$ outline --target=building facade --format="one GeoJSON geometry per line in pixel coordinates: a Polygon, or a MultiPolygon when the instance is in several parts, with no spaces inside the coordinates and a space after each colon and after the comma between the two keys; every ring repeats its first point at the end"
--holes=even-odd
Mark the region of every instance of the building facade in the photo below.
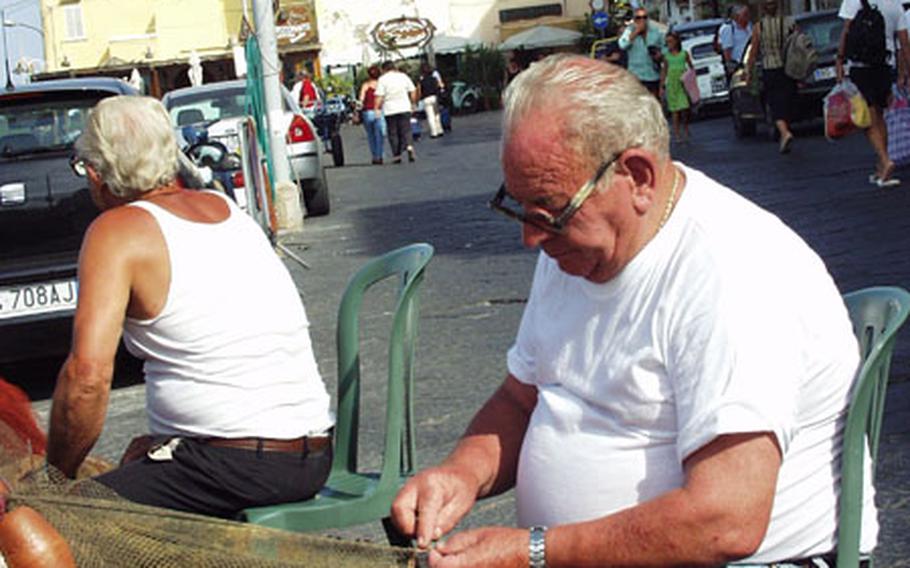
{"type": "MultiPolygon", "coordinates": [[[[231,79],[244,74],[243,43],[251,29],[252,15],[248,0],[73,0],[42,0],[41,7],[46,59],[45,71],[37,79],[71,76],[104,75],[127,78],[140,76],[144,92],[158,96],[169,90],[191,84],[188,71],[194,59],[201,65],[203,82],[231,79]]],[[[282,0],[275,2],[279,52],[286,67],[293,69],[308,65],[312,67],[320,48],[314,0],[282,0]]]]}
{"type": "Polygon", "coordinates": [[[434,25],[436,34],[466,39],[476,44],[497,45],[512,35],[539,23],[575,29],[588,17],[590,10],[589,0],[348,0],[341,2],[334,0],[317,0],[316,5],[322,41],[321,62],[325,65],[341,65],[368,64],[380,59],[381,55],[371,40],[370,31],[380,22],[403,16],[428,19],[434,25]]]}

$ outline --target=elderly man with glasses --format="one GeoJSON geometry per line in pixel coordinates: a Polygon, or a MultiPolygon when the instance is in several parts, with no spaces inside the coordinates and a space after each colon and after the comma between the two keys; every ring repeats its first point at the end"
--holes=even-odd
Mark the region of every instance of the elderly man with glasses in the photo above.
{"type": "Polygon", "coordinates": [[[660,82],[660,64],[662,51],[666,46],[663,33],[654,26],[649,26],[648,13],[644,8],[637,8],[634,13],[633,20],[626,28],[618,40],[619,47],[627,52],[628,58],[627,69],[636,76],[651,93],[658,97],[660,82]]]}
{"type": "MultiPolygon", "coordinates": [[[[392,507],[392,521],[425,548],[455,527],[479,499],[515,488],[519,528],[487,527],[458,533],[429,551],[431,566],[615,566],[721,565],[737,561],[748,565],[825,566],[834,551],[838,481],[833,464],[842,446],[842,420],[860,358],[841,296],[820,258],[779,219],[701,173],[669,158],[668,128],[658,103],[626,70],[591,59],[560,54],[539,62],[517,77],[504,94],[502,163],[505,181],[490,206],[521,223],[524,244],[542,249],[515,345],[508,351],[506,380],[479,411],[451,454],[439,465],[420,472],[403,487],[392,507]]],[[[862,550],[874,547],[877,527],[868,479],[862,550]]]]}

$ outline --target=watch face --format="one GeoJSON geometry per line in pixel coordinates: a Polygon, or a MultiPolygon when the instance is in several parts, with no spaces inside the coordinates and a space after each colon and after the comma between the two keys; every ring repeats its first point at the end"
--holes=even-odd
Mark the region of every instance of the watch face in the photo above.
{"type": "Polygon", "coordinates": [[[605,4],[604,0],[591,0],[591,6],[594,11],[600,11],[604,9],[605,4]]]}

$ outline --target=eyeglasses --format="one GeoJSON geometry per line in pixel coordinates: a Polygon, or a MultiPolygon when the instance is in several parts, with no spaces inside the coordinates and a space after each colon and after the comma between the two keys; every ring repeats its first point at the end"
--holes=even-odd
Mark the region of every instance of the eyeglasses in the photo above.
{"type": "Polygon", "coordinates": [[[493,199],[489,201],[489,206],[494,210],[516,221],[529,224],[539,229],[556,234],[561,234],[571,218],[581,207],[585,201],[591,194],[609,167],[618,159],[622,152],[617,152],[599,166],[592,178],[576,192],[567,205],[555,216],[545,211],[536,211],[528,213],[521,210],[521,206],[508,192],[504,182],[500,187],[493,199]],[[513,201],[514,205],[504,203],[507,198],[513,201]]]}
{"type": "Polygon", "coordinates": [[[634,15],[634,20],[643,20],[647,19],[647,16],[645,15],[636,15],[635,17],[634,15]]]}
{"type": "Polygon", "coordinates": [[[74,173],[79,177],[85,177],[87,174],[87,168],[88,164],[85,160],[75,155],[74,155],[69,159],[69,164],[74,173]]]}

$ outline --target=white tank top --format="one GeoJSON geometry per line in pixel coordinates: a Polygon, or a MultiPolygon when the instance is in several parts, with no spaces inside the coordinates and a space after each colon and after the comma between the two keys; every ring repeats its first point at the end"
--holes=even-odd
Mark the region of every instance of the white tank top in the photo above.
{"type": "Polygon", "coordinates": [[[147,320],[125,319],[124,342],[131,353],[144,360],[149,429],[152,434],[237,438],[254,436],[284,440],[326,431],[333,423],[329,397],[317,368],[308,331],[309,324],[302,301],[288,272],[257,225],[225,197],[231,211],[227,219],[215,224],[187,221],[148,201],[130,203],[150,213],[159,225],[167,247],[172,275],[165,305],[158,317],[147,320]]]}

